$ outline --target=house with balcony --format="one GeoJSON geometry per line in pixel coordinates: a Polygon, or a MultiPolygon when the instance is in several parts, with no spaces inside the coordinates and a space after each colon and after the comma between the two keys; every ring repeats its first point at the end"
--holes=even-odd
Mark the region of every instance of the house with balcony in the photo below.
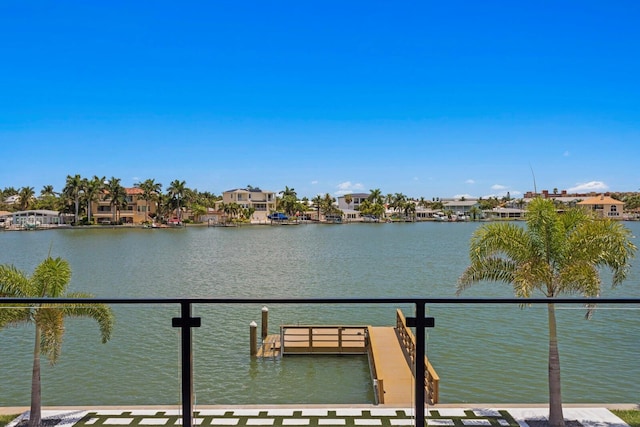
{"type": "Polygon", "coordinates": [[[131,188],[125,188],[125,204],[118,209],[114,206],[112,207],[108,193],[104,193],[98,200],[91,203],[92,217],[97,223],[108,223],[121,221],[126,224],[140,224],[151,219],[148,215],[155,214],[156,210],[156,204],[150,201],[147,207],[147,202],[143,198],[144,191],[136,186],[131,188]],[[114,216],[113,207],[116,211],[114,216]]]}
{"type": "Polygon", "coordinates": [[[623,213],[624,203],[609,196],[601,195],[599,196],[591,197],[577,203],[577,206],[593,211],[597,216],[605,218],[616,219],[623,219],[623,213]]]}
{"type": "Polygon", "coordinates": [[[337,197],[338,208],[343,211],[352,210],[357,211],[361,203],[369,197],[369,193],[351,193],[351,203],[347,204],[345,199],[345,195],[337,197]]]}
{"type": "MultiPolygon", "coordinates": [[[[235,203],[244,209],[254,208],[254,212],[251,218],[252,223],[268,222],[268,217],[269,213],[276,210],[276,193],[272,191],[265,191],[255,187],[238,188],[222,192],[223,201],[221,202],[225,205],[235,203]]],[[[215,208],[220,210],[220,203],[215,208]]]]}

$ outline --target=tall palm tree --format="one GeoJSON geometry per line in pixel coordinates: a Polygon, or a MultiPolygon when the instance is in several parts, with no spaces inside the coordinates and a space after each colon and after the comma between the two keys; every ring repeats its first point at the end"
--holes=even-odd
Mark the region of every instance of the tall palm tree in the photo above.
{"type": "Polygon", "coordinates": [[[22,187],[18,193],[19,201],[18,205],[20,210],[28,210],[31,205],[33,204],[35,193],[34,187],[22,187]]]}
{"type": "MultiPolygon", "coordinates": [[[[20,324],[35,324],[35,341],[33,357],[31,404],[29,427],[36,427],[41,425],[41,395],[40,356],[45,355],[53,366],[61,355],[61,348],[64,331],[64,321],[66,317],[85,317],[95,319],[99,326],[103,344],[110,339],[115,318],[109,306],[102,304],[85,305],[79,304],[59,304],[41,303],[39,304],[11,304],[11,306],[0,304],[0,328],[20,324]]],[[[0,297],[31,298],[92,298],[90,294],[76,292],[66,293],[71,277],[71,270],[67,261],[60,258],[53,259],[49,256],[37,266],[32,276],[28,277],[14,266],[0,265],[0,297]]]]}
{"type": "Polygon", "coordinates": [[[94,175],[94,176],[91,180],[87,179],[83,179],[83,188],[85,200],[87,204],[87,219],[88,223],[91,223],[91,215],[92,213],[91,204],[98,199],[101,191],[104,187],[105,177],[99,177],[94,175]]]}
{"type": "Polygon", "coordinates": [[[180,222],[181,220],[181,213],[180,209],[181,205],[181,201],[184,197],[186,192],[186,184],[184,180],[182,181],[176,179],[170,183],[170,185],[167,190],[168,194],[171,198],[171,199],[175,201],[176,209],[176,216],[180,222]]]}
{"type": "Polygon", "coordinates": [[[116,214],[119,209],[126,203],[126,191],[124,187],[120,184],[121,180],[118,178],[113,177],[108,181],[107,181],[104,188],[106,193],[105,192],[104,199],[109,201],[112,214],[112,222],[115,223],[117,222],[116,214]]]}
{"type": "Polygon", "coordinates": [[[83,191],[82,178],[79,174],[73,175],[75,176],[68,175],[66,179],[66,184],[63,190],[64,196],[73,201],[75,209],[74,214],[74,224],[78,224],[79,207],[80,201],[80,197],[83,191]]]}
{"type": "Polygon", "coordinates": [[[320,221],[320,212],[322,205],[323,197],[319,194],[312,199],[312,203],[315,208],[316,208],[317,214],[317,220],[320,221]]]}
{"type": "Polygon", "coordinates": [[[143,191],[142,198],[146,202],[145,215],[145,222],[148,217],[149,205],[149,201],[157,201],[162,187],[162,183],[156,183],[154,179],[148,179],[140,183],[135,185],[143,191]]]}
{"type": "Polygon", "coordinates": [[[586,297],[598,297],[601,290],[600,267],[609,267],[612,271],[612,287],[620,284],[626,277],[630,259],[635,255],[636,247],[632,244],[630,231],[619,222],[603,219],[597,219],[586,212],[576,208],[568,210],[559,215],[550,199],[535,198],[527,208],[527,228],[508,223],[498,223],[483,226],[474,233],[470,245],[470,264],[458,280],[457,295],[474,284],[484,280],[501,282],[512,285],[516,296],[526,298],[537,292],[550,299],[548,306],[549,352],[548,374],[549,392],[549,423],[551,427],[564,427],[561,392],[560,367],[555,309],[552,299],[562,294],[581,294],[586,297]]]}

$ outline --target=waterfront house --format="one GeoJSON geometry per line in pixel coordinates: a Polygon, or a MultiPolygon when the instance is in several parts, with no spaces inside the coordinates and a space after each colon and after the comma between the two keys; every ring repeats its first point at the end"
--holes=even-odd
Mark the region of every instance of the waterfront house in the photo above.
{"type": "MultiPolygon", "coordinates": [[[[223,198],[222,203],[227,204],[235,203],[244,209],[253,208],[255,209],[250,222],[267,222],[269,213],[276,210],[276,193],[272,191],[264,191],[259,188],[253,187],[248,188],[239,188],[230,190],[223,192],[223,198]]],[[[215,207],[219,210],[219,205],[215,207]]]]}
{"type": "Polygon", "coordinates": [[[483,214],[490,219],[495,220],[520,220],[525,218],[526,210],[517,208],[496,207],[490,210],[483,211],[483,214]]]}
{"type": "Polygon", "coordinates": [[[369,197],[369,193],[351,193],[350,195],[352,200],[350,204],[346,204],[345,195],[337,197],[338,209],[345,211],[348,210],[358,210],[361,203],[369,197]]]}
{"type": "Polygon", "coordinates": [[[578,206],[583,207],[594,212],[601,217],[613,219],[623,219],[623,213],[624,203],[609,196],[601,195],[600,196],[592,197],[577,203],[578,206]]]}
{"type": "Polygon", "coordinates": [[[470,213],[473,207],[479,207],[478,200],[470,200],[458,200],[444,201],[443,206],[444,210],[449,211],[457,215],[462,215],[468,217],[470,216],[470,213]]]}
{"type": "MultiPolygon", "coordinates": [[[[116,221],[121,221],[126,224],[139,224],[150,219],[149,215],[156,213],[156,204],[150,200],[147,207],[147,202],[142,198],[144,193],[142,189],[137,187],[131,188],[125,188],[125,204],[119,208],[117,212],[116,221]]],[[[98,200],[91,203],[92,217],[98,223],[107,224],[114,220],[114,212],[112,211],[111,200],[106,192],[103,197],[98,200]]],[[[117,209],[114,205],[113,209],[117,209]]]]}
{"type": "Polygon", "coordinates": [[[18,211],[1,215],[0,224],[6,227],[14,227],[20,229],[30,229],[56,227],[64,223],[64,215],[56,211],[48,210],[28,210],[24,211],[18,211]]]}

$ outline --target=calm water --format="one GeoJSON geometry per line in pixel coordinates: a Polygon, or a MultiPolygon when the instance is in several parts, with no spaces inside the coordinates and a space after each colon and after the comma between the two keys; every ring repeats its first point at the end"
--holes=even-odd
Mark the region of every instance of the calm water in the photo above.
{"type": "MultiPolygon", "coordinates": [[[[70,230],[0,233],[0,264],[12,264],[29,273],[49,252],[70,261],[73,272],[71,290],[87,291],[101,297],[452,297],[456,280],[468,262],[468,241],[477,223],[420,223],[402,224],[303,225],[292,227],[192,228],[177,230],[70,230]]],[[[248,334],[250,321],[260,322],[261,306],[194,306],[194,314],[202,318],[202,327],[194,331],[195,404],[340,403],[371,403],[373,399],[367,362],[363,357],[290,357],[279,360],[253,360],[249,357],[248,334]]],[[[171,326],[171,317],[178,315],[178,306],[140,307],[115,306],[117,325],[111,342],[101,345],[97,328],[90,320],[69,320],[61,360],[55,367],[43,366],[43,401],[44,405],[178,404],[180,400],[179,332],[171,326]]],[[[546,402],[547,333],[546,308],[436,306],[427,308],[436,319],[436,328],[428,331],[427,354],[441,377],[441,402],[546,402]]],[[[640,393],[640,310],[602,308],[591,321],[583,320],[584,311],[567,307],[559,312],[560,346],[565,402],[636,402],[640,393]]],[[[33,330],[23,326],[0,331],[0,405],[28,405],[33,330]]],[[[276,332],[279,324],[355,324],[394,325],[396,306],[270,306],[270,332],[276,332]]],[[[640,270],[636,265],[628,281],[616,290],[605,288],[604,297],[640,297],[640,270]]],[[[466,296],[512,297],[509,286],[489,283],[469,290],[466,296]]],[[[638,235],[640,223],[626,223],[638,235]]],[[[409,314],[413,307],[402,307],[409,314]]]]}

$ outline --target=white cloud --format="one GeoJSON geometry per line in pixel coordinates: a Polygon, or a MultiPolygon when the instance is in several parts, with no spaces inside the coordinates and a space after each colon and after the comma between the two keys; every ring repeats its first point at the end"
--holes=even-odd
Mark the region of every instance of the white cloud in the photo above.
{"type": "Polygon", "coordinates": [[[492,186],[491,189],[494,190],[499,191],[508,189],[507,188],[507,186],[496,184],[492,186]]]}
{"type": "Polygon", "coordinates": [[[475,181],[472,179],[467,179],[465,182],[465,183],[470,184],[475,184],[475,181]]]}
{"type": "Polygon", "coordinates": [[[609,187],[604,183],[600,181],[591,181],[584,183],[579,183],[575,186],[566,190],[569,192],[588,192],[604,190],[608,190],[609,187]]]}
{"type": "Polygon", "coordinates": [[[360,191],[364,189],[364,188],[363,184],[359,183],[353,183],[349,181],[347,181],[337,185],[338,191],[335,192],[336,195],[342,195],[351,193],[355,191],[360,191]]]}
{"type": "Polygon", "coordinates": [[[311,181],[311,184],[313,185],[318,184],[318,180],[315,180],[311,181]]]}

